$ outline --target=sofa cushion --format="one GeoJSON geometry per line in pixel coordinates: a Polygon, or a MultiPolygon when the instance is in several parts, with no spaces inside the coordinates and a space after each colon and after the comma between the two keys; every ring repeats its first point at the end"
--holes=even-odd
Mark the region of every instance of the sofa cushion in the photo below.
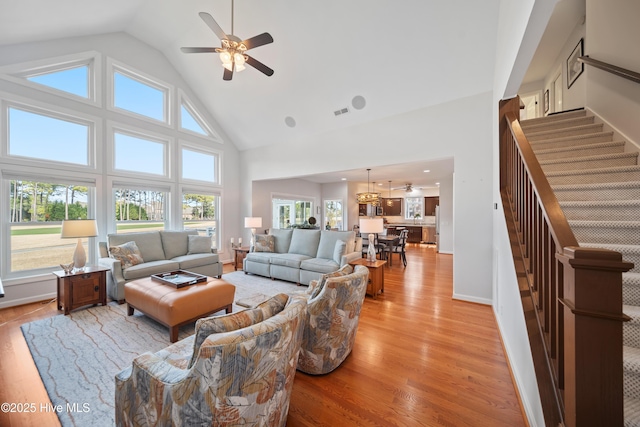
{"type": "Polygon", "coordinates": [[[123,269],[125,269],[135,265],[143,263],[144,261],[139,250],[139,249],[134,241],[130,241],[121,245],[113,246],[109,247],[109,256],[120,261],[123,269]]]}
{"type": "MultiPolygon", "coordinates": [[[[296,254],[305,255],[311,258],[317,257],[318,244],[320,240],[320,230],[294,229],[292,234],[291,243],[288,252],[290,254],[296,254]]],[[[331,257],[333,250],[332,246],[329,258],[331,257]]]]}
{"type": "Polygon", "coordinates": [[[120,234],[108,234],[108,245],[113,246],[120,245],[130,241],[134,241],[138,247],[145,263],[148,262],[167,259],[163,250],[161,235],[158,231],[149,231],[145,232],[140,232],[120,234]]]}
{"type": "Polygon", "coordinates": [[[305,255],[290,253],[292,254],[271,254],[270,261],[271,265],[279,265],[299,269],[302,261],[310,258],[305,255]]]}
{"type": "MultiPolygon", "coordinates": [[[[204,254],[211,253],[211,238],[207,236],[189,235],[188,238],[188,248],[187,255],[200,254],[204,254]]],[[[165,251],[166,254],[166,248],[165,251]]]]}
{"type": "Polygon", "coordinates": [[[335,245],[332,260],[339,264],[340,264],[342,256],[345,254],[346,250],[347,243],[343,241],[339,240],[335,242],[335,245]]]}
{"type": "MultiPolygon", "coordinates": [[[[318,247],[317,253],[314,257],[329,259],[333,259],[335,246],[336,241],[342,241],[347,242],[354,241],[355,237],[355,233],[352,231],[332,231],[322,230],[318,247]]],[[[351,246],[352,247],[356,246],[354,242],[351,246]]]]}
{"type": "Polygon", "coordinates": [[[188,235],[197,235],[197,230],[173,231],[163,231],[165,230],[159,232],[161,237],[162,244],[165,255],[165,259],[171,259],[182,255],[186,255],[188,251],[188,235]]]}
{"type": "Polygon", "coordinates": [[[246,259],[259,263],[264,264],[270,264],[271,260],[272,253],[262,252],[251,252],[246,255],[246,259]]]}
{"type": "Polygon", "coordinates": [[[272,235],[255,235],[254,252],[275,252],[275,237],[272,235]]]}
{"type": "Polygon", "coordinates": [[[192,268],[213,264],[217,263],[219,255],[208,252],[210,253],[203,254],[183,255],[185,256],[176,257],[171,260],[179,263],[180,269],[188,270],[192,268]]]}
{"type": "Polygon", "coordinates": [[[128,281],[151,276],[151,275],[171,271],[177,270],[181,267],[178,262],[170,260],[157,260],[159,261],[145,262],[123,270],[123,277],[128,281]]]}
{"type": "Polygon", "coordinates": [[[291,229],[269,229],[269,235],[273,235],[275,240],[275,253],[288,253],[291,241],[293,230],[291,229]]]}
{"type": "Polygon", "coordinates": [[[331,259],[316,258],[312,258],[302,261],[300,264],[300,269],[304,270],[317,272],[322,273],[330,273],[339,269],[340,264],[331,259]]]}
{"type": "Polygon", "coordinates": [[[208,336],[215,333],[220,333],[232,331],[248,327],[264,320],[263,310],[259,308],[253,308],[255,309],[243,310],[232,314],[203,318],[196,321],[193,346],[193,351],[191,360],[188,366],[189,369],[196,360],[201,345],[208,336]]]}

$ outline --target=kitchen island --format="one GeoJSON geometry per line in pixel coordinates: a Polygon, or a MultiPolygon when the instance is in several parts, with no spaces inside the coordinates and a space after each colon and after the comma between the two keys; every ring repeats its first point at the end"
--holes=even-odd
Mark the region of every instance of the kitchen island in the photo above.
{"type": "Polygon", "coordinates": [[[387,225],[387,234],[399,234],[399,231],[396,231],[398,227],[404,227],[409,230],[407,241],[409,243],[435,243],[435,222],[427,222],[423,223],[391,223],[387,225]]]}

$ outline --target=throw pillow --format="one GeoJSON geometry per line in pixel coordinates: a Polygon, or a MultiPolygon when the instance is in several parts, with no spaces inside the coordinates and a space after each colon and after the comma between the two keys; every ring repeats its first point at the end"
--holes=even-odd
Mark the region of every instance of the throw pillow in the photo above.
{"type": "Polygon", "coordinates": [[[139,250],[139,249],[134,241],[130,241],[118,246],[113,246],[109,247],[109,256],[120,261],[122,265],[122,268],[128,268],[135,265],[143,263],[144,261],[139,250]]]}
{"type": "Polygon", "coordinates": [[[189,235],[188,238],[188,250],[187,254],[189,255],[193,254],[206,253],[211,253],[211,238],[207,236],[189,235]]]}
{"type": "Polygon", "coordinates": [[[351,265],[347,264],[336,271],[322,275],[318,282],[317,286],[313,290],[309,299],[312,299],[319,295],[323,288],[327,280],[332,277],[338,277],[347,275],[352,273],[353,269],[351,265]]]}
{"type": "Polygon", "coordinates": [[[346,242],[339,240],[337,240],[335,244],[333,256],[333,260],[339,265],[340,265],[342,257],[345,252],[346,248],[346,242]]]}
{"type": "Polygon", "coordinates": [[[260,234],[262,235],[255,235],[254,241],[254,252],[274,252],[275,248],[275,239],[273,235],[260,234]]]}
{"type": "Polygon", "coordinates": [[[233,331],[253,325],[262,321],[264,317],[263,312],[260,308],[254,308],[226,315],[204,318],[196,320],[194,344],[192,357],[187,368],[191,368],[195,362],[201,345],[208,336],[212,334],[233,331]]]}

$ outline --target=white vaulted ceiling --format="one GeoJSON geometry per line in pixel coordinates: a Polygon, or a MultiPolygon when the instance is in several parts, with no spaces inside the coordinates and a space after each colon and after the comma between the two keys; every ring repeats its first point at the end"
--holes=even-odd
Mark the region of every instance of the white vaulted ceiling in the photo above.
{"type": "Polygon", "coordinates": [[[197,15],[201,10],[210,13],[227,33],[231,33],[231,0],[57,0],[2,0],[0,4],[0,46],[69,37],[124,31],[162,52],[180,73],[240,150],[306,139],[310,136],[372,121],[425,107],[492,90],[499,8],[499,0],[472,1],[468,0],[357,0],[295,1],[236,0],[235,5],[235,36],[245,39],[266,31],[274,37],[274,43],[251,50],[249,54],[275,70],[275,75],[268,77],[252,68],[234,74],[233,81],[223,81],[220,62],[215,54],[182,54],[180,46],[220,46],[219,40],[197,15]],[[365,98],[366,106],[359,111],[351,106],[352,99],[359,95],[365,98]],[[293,129],[284,124],[287,116],[295,118],[296,125],[293,129]],[[348,106],[351,112],[335,117],[334,111],[348,106]]]}

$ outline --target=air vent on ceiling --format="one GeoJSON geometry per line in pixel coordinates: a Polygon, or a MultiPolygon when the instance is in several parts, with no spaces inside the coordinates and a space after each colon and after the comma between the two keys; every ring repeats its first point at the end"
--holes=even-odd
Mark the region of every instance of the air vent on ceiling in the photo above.
{"type": "Polygon", "coordinates": [[[335,111],[334,110],[334,115],[337,116],[348,113],[349,111],[350,110],[346,107],[335,111]]]}

